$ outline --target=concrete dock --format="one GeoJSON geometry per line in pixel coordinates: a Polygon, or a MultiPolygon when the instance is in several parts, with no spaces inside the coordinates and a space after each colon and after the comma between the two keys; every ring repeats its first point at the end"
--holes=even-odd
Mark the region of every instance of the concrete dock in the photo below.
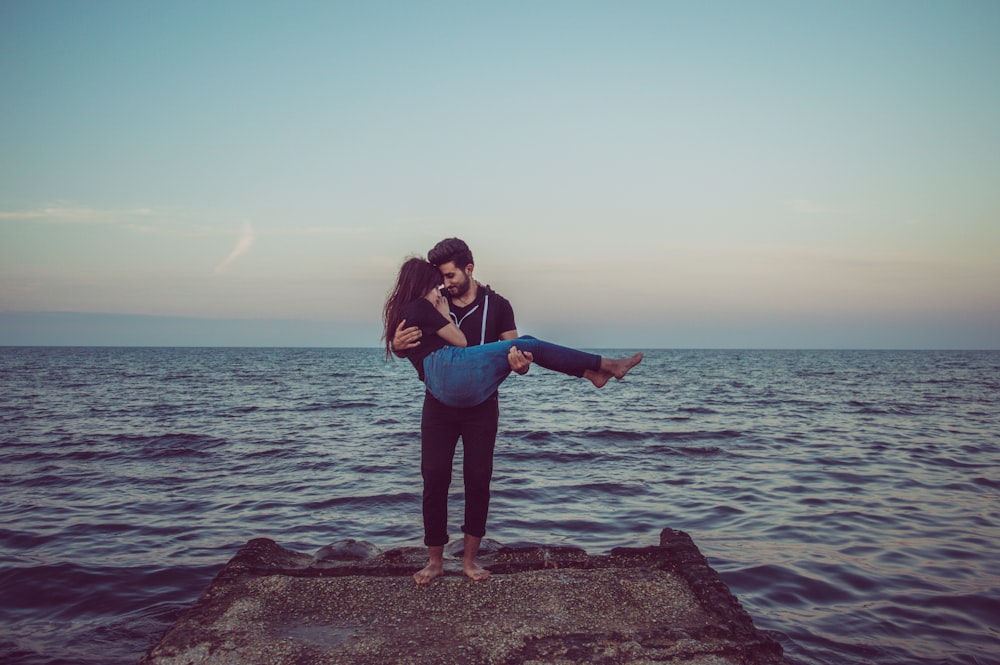
{"type": "Polygon", "coordinates": [[[411,575],[425,564],[424,548],[404,548],[381,552],[365,542],[346,541],[323,549],[316,556],[290,551],[265,538],[250,541],[234,557],[195,603],[142,659],[139,665],[297,665],[394,663],[476,665],[555,663],[683,663],[689,665],[769,665],[783,662],[780,644],[755,629],[751,619],[686,533],[665,528],[657,546],[615,549],[607,556],[592,556],[577,548],[540,546],[508,548],[494,544],[481,554],[480,563],[493,572],[489,580],[475,583],[461,574],[460,551],[446,565],[446,575],[423,587],[415,584],[411,575]]]}

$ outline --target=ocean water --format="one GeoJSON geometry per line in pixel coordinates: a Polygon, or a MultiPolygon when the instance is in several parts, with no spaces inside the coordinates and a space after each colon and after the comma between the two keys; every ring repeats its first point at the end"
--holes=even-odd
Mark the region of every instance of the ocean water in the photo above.
{"type": "MultiPolygon", "coordinates": [[[[760,627],[781,641],[789,663],[800,665],[920,665],[1000,663],[1000,352],[728,351],[652,351],[628,378],[597,391],[589,383],[536,369],[503,385],[489,536],[506,544],[542,543],[576,545],[598,555],[620,545],[655,545],[664,526],[687,531],[760,627]]],[[[408,362],[385,363],[376,349],[4,348],[0,350],[0,662],[7,664],[121,664],[137,662],[248,539],[266,536],[289,548],[310,553],[339,538],[366,539],[383,548],[421,544],[418,428],[422,388],[408,362]]],[[[460,533],[460,483],[453,487],[452,533],[460,533]]]]}

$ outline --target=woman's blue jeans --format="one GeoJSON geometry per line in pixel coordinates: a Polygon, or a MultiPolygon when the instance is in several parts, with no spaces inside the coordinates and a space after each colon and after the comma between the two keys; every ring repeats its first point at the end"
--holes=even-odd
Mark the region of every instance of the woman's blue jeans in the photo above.
{"type": "Polygon", "coordinates": [[[520,351],[532,353],[536,364],[551,370],[579,377],[587,370],[600,370],[601,356],[554,344],[528,336],[465,348],[448,346],[433,353],[424,360],[425,385],[428,391],[437,399],[448,406],[466,408],[480,404],[490,397],[511,372],[508,360],[508,354],[511,347],[516,346],[520,351]]]}

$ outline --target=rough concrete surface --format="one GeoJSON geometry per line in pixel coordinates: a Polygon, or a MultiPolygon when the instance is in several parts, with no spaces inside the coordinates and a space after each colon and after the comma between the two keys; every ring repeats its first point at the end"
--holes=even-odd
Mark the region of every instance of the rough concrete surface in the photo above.
{"type": "Polygon", "coordinates": [[[428,663],[464,665],[558,663],[681,663],[689,665],[760,665],[782,663],[781,645],[755,629],[751,620],[686,533],[664,529],[659,547],[617,548],[608,556],[591,556],[576,548],[539,546],[507,548],[495,544],[481,555],[481,564],[493,573],[488,581],[474,582],[461,575],[460,553],[446,565],[446,575],[423,587],[415,584],[411,575],[425,564],[422,548],[403,548],[382,553],[368,543],[348,541],[323,548],[316,557],[288,550],[267,539],[252,540],[241,549],[197,601],[144,657],[139,665],[310,664],[428,663]]]}

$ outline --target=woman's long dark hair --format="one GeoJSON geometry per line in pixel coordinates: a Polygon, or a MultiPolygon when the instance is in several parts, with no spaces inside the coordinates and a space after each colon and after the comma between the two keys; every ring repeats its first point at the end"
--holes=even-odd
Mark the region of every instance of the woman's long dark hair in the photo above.
{"type": "Polygon", "coordinates": [[[440,271],[424,259],[415,257],[406,260],[402,265],[394,288],[387,298],[384,306],[383,313],[385,351],[387,359],[393,357],[391,343],[397,327],[402,320],[402,310],[410,302],[424,297],[430,289],[441,285],[443,280],[440,271]]]}

